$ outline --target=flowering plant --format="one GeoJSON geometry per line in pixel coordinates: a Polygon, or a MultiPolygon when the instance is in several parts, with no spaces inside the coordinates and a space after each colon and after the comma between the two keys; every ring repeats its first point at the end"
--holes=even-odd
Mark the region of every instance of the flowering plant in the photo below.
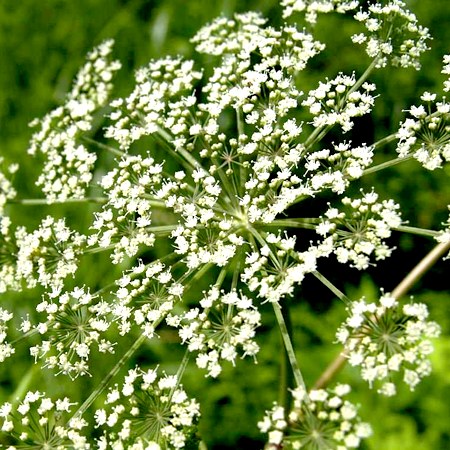
{"type": "MultiPolygon", "coordinates": [[[[401,0],[359,6],[359,2],[342,0],[300,1],[283,0],[280,6],[288,23],[276,28],[258,13],[235,14],[233,18],[219,17],[191,38],[198,52],[215,59],[211,74],[193,61],[171,56],[152,61],[136,72],[133,89],[126,97],[114,96],[113,78],[122,65],[112,57],[113,40],[106,40],[88,54],[63,105],[30,124],[34,129],[28,152],[42,163],[36,182],[44,197],[37,199],[20,198],[12,180],[18,165],[3,165],[0,174],[0,293],[42,288],[42,298],[27,312],[20,306],[0,308],[0,363],[12,364],[22,341],[27,342],[30,361],[57,377],[45,393],[21,388],[23,395],[1,404],[1,444],[7,448],[146,449],[206,448],[200,432],[201,406],[180,384],[187,368],[196,365],[203,377],[220,378],[225,367],[241,365],[243,357],[256,361],[265,341],[260,328],[277,326],[282,334],[283,354],[294,380],[290,390],[286,374],[280,382],[281,399],[254,423],[267,436],[266,448],[355,449],[372,434],[372,426],[358,417],[358,406],[342,398],[352,390],[347,383],[324,389],[345,362],[361,367],[361,377],[381,395],[395,396],[397,373],[412,390],[431,370],[432,339],[440,336],[439,324],[428,319],[427,305],[400,299],[423,273],[450,249],[450,227],[446,222],[439,231],[407,226],[399,203],[376,192],[378,187],[360,188],[363,177],[414,158],[427,170],[441,169],[449,158],[448,127],[449,104],[428,91],[420,97],[426,106],[411,106],[396,132],[377,141],[353,144],[352,134],[360,119],[371,114],[379,97],[369,77],[388,66],[421,70],[420,58],[431,36],[401,0]],[[312,387],[305,383],[300,355],[289,329],[289,309],[304,281],[314,276],[339,299],[350,316],[335,326],[339,355],[312,387]],[[361,272],[390,257],[395,249],[390,242],[393,231],[428,236],[438,241],[435,248],[397,288],[375,301],[348,298],[321,271],[327,258],[361,272]],[[319,81],[305,94],[299,78],[326,46],[313,34],[324,13],[346,14],[360,28],[350,42],[365,45],[368,68],[361,74],[336,73],[334,78],[319,81]],[[57,203],[73,203],[90,213],[89,231],[73,220],[47,215],[34,231],[13,223],[9,212],[19,205],[45,205],[48,211],[57,203]],[[141,347],[162,339],[165,333],[186,350],[179,367],[170,374],[153,364],[136,358],[141,347]],[[108,256],[108,275],[91,286],[77,273],[98,254],[108,256]],[[92,391],[78,402],[63,394],[64,377],[92,391]],[[110,354],[118,359],[96,387],[83,381],[100,373],[110,354]],[[380,149],[396,141],[396,154],[379,163],[380,149]],[[95,125],[102,115],[108,120],[100,136],[95,125]],[[119,371],[125,366],[129,370],[119,386],[119,371]],[[307,211],[320,211],[311,218],[307,211]]],[[[449,75],[450,56],[445,56],[443,74],[449,75]]],[[[450,80],[444,80],[443,91],[450,90],[450,80]]]]}

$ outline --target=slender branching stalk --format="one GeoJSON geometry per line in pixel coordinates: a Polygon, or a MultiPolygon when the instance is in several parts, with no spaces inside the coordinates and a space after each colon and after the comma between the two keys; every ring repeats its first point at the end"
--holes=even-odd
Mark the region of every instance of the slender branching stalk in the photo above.
{"type": "Polygon", "coordinates": [[[327,287],[342,301],[347,305],[351,303],[351,300],[341,291],[323,275],[317,271],[314,271],[311,273],[327,287]]]}
{"type": "MultiPolygon", "coordinates": [[[[283,316],[280,305],[276,302],[273,302],[273,307],[277,321],[282,337],[283,341],[288,357],[297,387],[303,388],[306,392],[306,386],[301,372],[296,358],[294,349],[289,334],[284,317],[283,316]]],[[[306,395],[305,400],[306,403],[309,403],[309,399],[306,395]]]]}
{"type": "Polygon", "coordinates": [[[97,146],[98,147],[107,151],[118,157],[124,157],[127,155],[126,153],[107,145],[99,142],[93,139],[86,136],[82,136],[85,141],[97,146]]]}
{"type": "Polygon", "coordinates": [[[50,205],[48,206],[59,204],[84,203],[96,203],[103,204],[107,202],[109,198],[103,197],[87,197],[85,198],[69,198],[62,201],[57,200],[55,201],[50,201],[46,199],[14,199],[7,201],[10,203],[24,205],[29,205],[33,206],[40,205],[50,205]]]}
{"type": "Polygon", "coordinates": [[[389,167],[391,167],[410,160],[413,158],[413,155],[409,155],[402,157],[398,157],[389,161],[370,167],[369,168],[364,170],[362,176],[367,175],[371,173],[374,173],[378,171],[383,170],[389,167]]]}
{"type": "MultiPolygon", "coordinates": [[[[78,409],[73,416],[73,418],[81,418],[84,413],[92,404],[95,400],[103,391],[109,383],[126,363],[129,361],[134,354],[145,341],[148,337],[143,334],[141,335],[128,350],[116,364],[84,402],[78,409]]],[[[154,326],[158,325],[154,322],[154,326]]]]}

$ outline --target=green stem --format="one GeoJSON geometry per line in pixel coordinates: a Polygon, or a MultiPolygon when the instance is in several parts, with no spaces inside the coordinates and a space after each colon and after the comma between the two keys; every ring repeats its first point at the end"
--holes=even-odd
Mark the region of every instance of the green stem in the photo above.
{"type": "MultiPolygon", "coordinates": [[[[266,245],[266,241],[264,239],[252,226],[248,226],[248,230],[256,239],[259,243],[262,248],[266,245]]],[[[279,269],[281,269],[281,265],[278,259],[269,246],[269,254],[272,261],[275,266],[279,269]]]]}
{"type": "Polygon", "coordinates": [[[329,126],[325,127],[321,127],[317,128],[310,134],[308,138],[305,142],[304,144],[307,150],[308,149],[316,142],[317,135],[318,136],[324,129],[329,128],[331,129],[331,127],[329,126]]]}
{"type": "Polygon", "coordinates": [[[24,375],[21,375],[20,382],[15,391],[11,394],[9,403],[10,402],[14,408],[25,395],[26,390],[27,391],[29,386],[31,382],[35,376],[39,368],[40,370],[39,364],[33,364],[24,375]]]}
{"type": "Polygon", "coordinates": [[[216,281],[215,286],[218,288],[216,289],[220,289],[221,286],[225,279],[227,272],[228,272],[226,267],[224,267],[219,274],[219,275],[216,281]]]}
{"type": "Polygon", "coordinates": [[[309,137],[305,144],[306,150],[308,151],[316,142],[320,142],[327,133],[332,129],[332,125],[328,125],[328,126],[317,128],[309,137]]]}
{"type": "MultiPolygon", "coordinates": [[[[295,388],[294,382],[293,371],[289,369],[289,357],[285,348],[284,351],[281,351],[280,378],[278,401],[279,405],[283,406],[286,410],[290,410],[291,406],[291,396],[288,395],[288,391],[295,388]]],[[[285,313],[283,316],[284,320],[285,318],[286,328],[289,336],[293,336],[293,332],[291,319],[289,309],[285,307],[285,313]]],[[[282,334],[280,332],[280,339],[283,340],[282,334]]],[[[285,343],[282,343],[283,348],[285,343]]]]}
{"type": "MultiPolygon", "coordinates": [[[[195,169],[196,169],[201,166],[200,164],[189,152],[182,148],[176,149],[176,153],[182,155],[185,160],[195,169]]],[[[165,130],[159,127],[158,128],[158,133],[164,140],[170,144],[172,144],[173,139],[171,135],[165,130]]]]}
{"type": "Polygon", "coordinates": [[[111,244],[105,247],[100,247],[90,248],[84,251],[83,254],[93,254],[111,250],[115,248],[116,246],[116,244],[111,244]]]}
{"type": "Polygon", "coordinates": [[[245,133],[245,125],[244,123],[242,110],[240,107],[236,109],[237,123],[238,135],[244,135],[245,133]]]}
{"type": "MultiPolygon", "coordinates": [[[[289,377],[288,364],[288,356],[286,351],[282,351],[280,355],[281,360],[280,369],[280,379],[278,395],[278,404],[288,410],[288,381],[289,377]]],[[[283,339],[280,332],[280,339],[283,339]]],[[[284,343],[281,344],[284,346],[284,343]]]]}
{"type": "MultiPolygon", "coordinates": [[[[201,268],[197,270],[190,280],[185,284],[185,292],[189,289],[194,285],[196,281],[200,279],[213,267],[213,263],[205,263],[201,268]]],[[[187,272],[179,278],[178,282],[183,283],[189,276],[189,275],[194,272],[190,271],[192,272],[187,272]]]]}
{"type": "Polygon", "coordinates": [[[147,194],[143,194],[142,197],[143,198],[150,204],[150,206],[159,208],[168,209],[164,201],[155,199],[151,196],[147,194]]]}
{"type": "Polygon", "coordinates": [[[179,226],[179,224],[175,224],[173,225],[165,225],[150,227],[148,227],[147,226],[146,231],[153,233],[165,234],[174,230],[179,226]]]}
{"type": "Polygon", "coordinates": [[[347,304],[351,304],[351,300],[323,275],[316,271],[313,271],[312,274],[328,288],[342,301],[347,304]]]}
{"type": "MultiPolygon", "coordinates": [[[[124,365],[132,356],[148,337],[142,334],[116,364],[97,387],[74,414],[73,418],[80,418],[85,412],[92,404],[95,400],[106,387],[110,381],[120,370],[124,365]]],[[[155,328],[162,319],[160,319],[153,324],[155,328]]]]}
{"type": "Polygon", "coordinates": [[[316,230],[316,224],[320,224],[321,220],[320,218],[295,218],[293,219],[277,219],[267,224],[263,224],[264,227],[285,227],[296,228],[311,229],[316,230]]]}
{"type": "Polygon", "coordinates": [[[88,202],[97,203],[106,203],[109,199],[105,197],[87,197],[85,198],[70,198],[63,201],[58,201],[50,202],[46,199],[17,199],[9,200],[8,203],[20,204],[25,205],[51,205],[55,204],[78,203],[88,202]]]}
{"type": "Polygon", "coordinates": [[[413,158],[412,154],[402,157],[398,157],[392,160],[387,161],[378,165],[374,166],[364,170],[362,174],[362,176],[382,170],[389,167],[394,166],[398,164],[403,162],[408,161],[413,158]]]}
{"type": "Polygon", "coordinates": [[[383,138],[376,142],[371,146],[373,150],[387,144],[395,140],[399,139],[397,132],[383,138]]]}
{"type": "Polygon", "coordinates": [[[394,230],[409,233],[417,235],[432,237],[436,237],[439,236],[439,232],[433,230],[418,228],[419,227],[403,226],[399,226],[392,229],[394,230]]]}
{"type": "Polygon", "coordinates": [[[234,258],[232,259],[235,259],[235,267],[234,267],[232,280],[231,289],[232,291],[237,290],[237,286],[238,284],[242,266],[242,256],[244,252],[242,247],[240,247],[237,252],[234,258]]]}
{"type": "MultiPolygon", "coordinates": [[[[298,387],[304,389],[305,393],[307,392],[306,387],[295,354],[294,350],[283,315],[281,311],[281,308],[278,302],[274,302],[272,303],[275,314],[280,330],[284,344],[285,349],[292,369],[295,381],[298,387]]],[[[309,397],[305,394],[305,403],[309,403],[309,397]]]]}
{"type": "MultiPolygon", "coordinates": [[[[230,182],[229,178],[224,171],[223,168],[219,168],[217,172],[220,178],[225,189],[223,190],[226,192],[231,193],[231,195],[229,195],[230,201],[235,209],[239,211],[239,201],[238,197],[239,197],[238,193],[236,192],[234,183],[230,182]]],[[[220,165],[218,161],[214,160],[215,165],[219,167],[220,167],[220,165]]]]}
{"type": "Polygon", "coordinates": [[[102,149],[106,150],[115,155],[121,157],[127,156],[127,154],[126,153],[114,148],[96,141],[94,139],[84,136],[83,135],[82,139],[88,142],[97,146],[102,149]]]}
{"type": "Polygon", "coordinates": [[[182,362],[181,362],[176,375],[176,380],[177,378],[176,384],[171,390],[169,395],[170,399],[174,393],[179,386],[184,373],[187,367],[189,360],[190,356],[190,352],[187,348],[186,350],[183,357],[182,362]]]}
{"type": "Polygon", "coordinates": [[[356,82],[354,86],[349,90],[346,96],[346,98],[358,89],[366,80],[374,69],[379,60],[380,56],[376,56],[372,62],[363,74],[356,82]]]}

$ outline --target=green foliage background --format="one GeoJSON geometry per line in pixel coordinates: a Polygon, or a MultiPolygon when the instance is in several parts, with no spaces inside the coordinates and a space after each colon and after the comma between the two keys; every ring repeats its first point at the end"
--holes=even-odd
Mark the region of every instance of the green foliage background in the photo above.
{"type": "MultiPolygon", "coordinates": [[[[20,0],[1,0],[0,7],[0,152],[9,162],[17,161],[22,165],[16,179],[21,196],[32,199],[40,195],[34,184],[36,162],[25,155],[31,132],[26,125],[35,117],[41,117],[63,99],[79,66],[83,63],[86,52],[105,38],[112,37],[116,40],[115,53],[124,65],[118,77],[115,95],[124,95],[131,90],[133,71],[150,59],[170,54],[194,57],[211,69],[213,60],[194,55],[193,47],[188,40],[203,25],[221,13],[231,15],[233,11],[259,10],[275,24],[281,22],[281,13],[276,0],[129,0],[20,0]]],[[[433,360],[435,372],[412,393],[404,389],[395,399],[382,399],[361,382],[352,368],[346,367],[339,379],[354,385],[354,399],[361,403],[361,416],[374,424],[375,434],[364,447],[373,450],[430,450],[450,448],[450,404],[450,319],[448,314],[450,301],[447,279],[449,261],[440,263],[414,288],[415,299],[429,304],[432,315],[443,327],[443,337],[437,342],[433,360]]],[[[192,365],[186,372],[183,385],[202,402],[201,434],[209,449],[262,448],[264,442],[255,425],[276,398],[281,343],[267,306],[260,341],[262,349],[256,366],[252,361],[238,361],[235,368],[229,366],[218,380],[205,379],[192,365]]],[[[442,56],[450,51],[450,3],[446,0],[410,0],[408,4],[422,24],[429,27],[434,38],[431,51],[423,58],[423,71],[386,69],[373,77],[380,95],[371,120],[361,120],[353,139],[368,143],[394,131],[408,106],[417,100],[425,89],[437,90],[444,77],[440,74],[442,56]]],[[[311,385],[338,350],[333,346],[334,330],[344,315],[343,307],[318,281],[308,279],[291,302],[291,319],[298,357],[307,385],[311,385]]],[[[375,185],[382,195],[391,197],[402,204],[404,216],[412,225],[436,229],[448,215],[446,204],[450,204],[449,168],[429,174],[412,161],[364,181],[365,188],[375,185]]],[[[320,269],[354,300],[363,295],[370,299],[378,296],[380,287],[391,290],[434,245],[430,240],[405,236],[397,238],[397,250],[391,260],[362,274],[350,269],[335,271],[336,263],[320,269]]],[[[79,401],[96,386],[125,349],[117,349],[117,354],[100,360],[93,377],[71,382],[35,368],[27,352],[27,345],[19,346],[15,364],[0,367],[0,404],[27,389],[45,384],[52,387],[54,395],[72,395],[79,401]]],[[[326,75],[332,76],[341,71],[362,73],[369,62],[361,49],[351,45],[349,38],[357,25],[342,16],[325,18],[317,30],[319,39],[330,47],[298,78],[305,92],[326,75]]],[[[87,230],[94,207],[67,206],[37,207],[15,206],[10,212],[15,222],[34,228],[45,215],[66,216],[71,226],[81,231],[87,230]]],[[[168,372],[174,373],[181,358],[176,335],[163,329],[160,339],[148,344],[130,364],[159,364],[168,372]]],[[[83,265],[76,280],[94,290],[115,277],[108,263],[108,256],[96,256],[83,265]]],[[[26,311],[40,301],[42,292],[37,289],[30,292],[1,296],[2,305],[26,311]]],[[[198,293],[209,284],[207,278],[198,293]]]]}

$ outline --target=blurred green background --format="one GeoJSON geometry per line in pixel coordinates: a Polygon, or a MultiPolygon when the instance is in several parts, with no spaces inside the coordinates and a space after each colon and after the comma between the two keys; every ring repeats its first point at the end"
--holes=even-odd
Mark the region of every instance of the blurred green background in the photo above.
{"type": "MultiPolygon", "coordinates": [[[[204,24],[220,14],[230,15],[235,11],[259,10],[275,24],[282,22],[280,9],[276,0],[163,0],[75,0],[0,0],[0,154],[10,162],[20,161],[17,184],[22,197],[37,198],[40,192],[34,187],[34,162],[25,153],[31,132],[27,125],[34,117],[41,117],[63,100],[87,51],[102,40],[111,37],[116,40],[115,53],[124,66],[117,78],[115,96],[124,95],[132,89],[132,72],[152,59],[169,54],[195,58],[210,68],[214,59],[195,56],[193,47],[188,40],[204,24]]],[[[443,337],[436,342],[436,350],[432,357],[435,372],[412,393],[404,389],[393,399],[382,399],[361,382],[352,368],[346,367],[338,380],[354,385],[354,400],[361,404],[361,416],[374,424],[375,434],[363,448],[374,450],[450,449],[450,323],[447,261],[438,263],[414,289],[415,300],[428,303],[433,317],[443,328],[443,337]]],[[[202,402],[201,434],[209,449],[222,450],[235,448],[260,449],[264,442],[255,425],[276,398],[281,341],[273,324],[270,308],[266,306],[260,340],[262,349],[256,366],[250,361],[238,361],[236,367],[228,366],[218,380],[207,379],[191,365],[183,381],[188,391],[202,402]]],[[[431,51],[423,57],[423,71],[386,69],[372,76],[380,96],[370,119],[361,119],[350,138],[357,142],[371,142],[393,132],[406,109],[427,89],[440,92],[443,77],[440,73],[442,56],[450,51],[450,2],[446,0],[412,0],[407,2],[422,24],[429,27],[434,38],[431,51]]],[[[307,279],[291,302],[291,319],[298,356],[307,385],[311,385],[338,350],[333,345],[335,328],[344,316],[343,306],[316,279],[307,279]]],[[[437,229],[448,216],[447,206],[450,202],[449,168],[429,174],[413,161],[364,180],[361,185],[366,189],[374,185],[383,197],[393,198],[403,205],[402,212],[411,225],[437,229]]],[[[336,262],[325,264],[319,269],[351,298],[356,299],[363,295],[370,299],[378,297],[380,286],[390,291],[434,245],[430,239],[407,236],[394,236],[393,242],[398,248],[391,259],[363,273],[350,269],[336,270],[336,262]]],[[[348,18],[330,16],[317,28],[317,37],[329,46],[299,78],[304,91],[314,87],[319,80],[341,71],[362,73],[369,62],[362,49],[352,46],[348,37],[358,29],[348,18]]],[[[29,380],[29,387],[45,383],[55,389],[54,395],[71,393],[79,400],[99,382],[122,352],[105,359],[98,359],[99,371],[92,377],[72,383],[59,378],[57,384],[50,373],[34,369],[25,345],[18,348],[14,364],[4,364],[0,369],[0,404],[21,390],[21,382],[29,380]]],[[[94,207],[83,208],[72,206],[34,207],[15,206],[10,212],[15,222],[34,228],[45,215],[66,216],[70,225],[81,231],[87,230],[94,207]]],[[[176,336],[169,331],[143,348],[130,365],[160,363],[163,369],[175,373],[180,356],[176,336]]],[[[118,273],[110,272],[108,256],[97,255],[77,274],[77,282],[95,288],[118,273]]],[[[42,292],[36,289],[30,292],[1,296],[1,303],[27,312],[28,305],[39,303],[42,292]]],[[[380,161],[393,155],[394,146],[383,150],[380,161]]],[[[124,342],[130,344],[135,337],[129,336],[124,342]]],[[[204,280],[204,290],[210,281],[204,280]]]]}

